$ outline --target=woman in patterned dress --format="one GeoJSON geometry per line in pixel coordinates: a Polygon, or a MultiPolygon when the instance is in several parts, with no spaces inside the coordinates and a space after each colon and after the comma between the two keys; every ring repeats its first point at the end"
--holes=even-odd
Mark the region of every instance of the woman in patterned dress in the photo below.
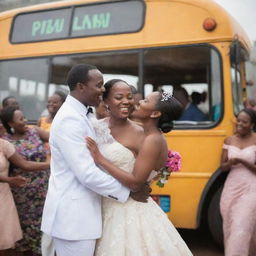
{"type": "MultiPolygon", "coordinates": [[[[16,246],[16,250],[30,256],[41,255],[40,243],[41,239],[41,233],[40,229],[42,212],[47,190],[49,174],[49,170],[39,170],[31,172],[26,172],[21,175],[31,181],[22,188],[13,188],[12,190],[14,198],[20,219],[21,226],[23,234],[23,239],[17,242],[16,246]]],[[[22,111],[14,107],[8,107],[2,111],[1,118],[4,126],[8,134],[5,138],[14,145],[16,149],[26,160],[40,162],[45,162],[47,154],[43,145],[43,139],[47,141],[50,134],[38,128],[34,128],[28,127],[22,111]]],[[[21,173],[21,169],[14,167],[11,171],[11,175],[15,176],[21,173]]]]}

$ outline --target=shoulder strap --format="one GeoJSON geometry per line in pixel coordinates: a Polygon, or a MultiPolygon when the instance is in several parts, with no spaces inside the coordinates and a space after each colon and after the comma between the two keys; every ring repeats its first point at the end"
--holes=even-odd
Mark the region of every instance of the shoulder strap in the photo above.
{"type": "Polygon", "coordinates": [[[230,146],[224,143],[222,147],[224,149],[228,149],[229,147],[230,146]]]}

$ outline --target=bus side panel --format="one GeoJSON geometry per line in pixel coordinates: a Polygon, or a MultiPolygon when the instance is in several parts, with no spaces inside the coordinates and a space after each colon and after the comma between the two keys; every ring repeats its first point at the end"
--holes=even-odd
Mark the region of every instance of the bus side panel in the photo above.
{"type": "Polygon", "coordinates": [[[172,135],[167,137],[169,149],[180,152],[182,159],[182,168],[180,172],[176,173],[172,173],[167,184],[165,184],[164,188],[160,188],[153,184],[153,190],[152,194],[163,195],[170,195],[171,199],[171,211],[166,213],[176,227],[185,228],[197,228],[198,225],[197,220],[197,216],[199,204],[202,194],[207,183],[212,174],[217,168],[219,165],[223,141],[226,136],[226,131],[217,129],[215,130],[189,131],[176,131],[172,132],[172,135]]]}

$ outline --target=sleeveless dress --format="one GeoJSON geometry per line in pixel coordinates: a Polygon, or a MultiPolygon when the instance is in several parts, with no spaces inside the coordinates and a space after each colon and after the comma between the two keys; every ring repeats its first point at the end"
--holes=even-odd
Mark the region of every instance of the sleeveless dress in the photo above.
{"type": "MultiPolygon", "coordinates": [[[[175,228],[165,214],[152,198],[149,198],[147,203],[141,203],[129,198],[124,204],[108,198],[103,198],[102,206],[103,222],[103,230],[102,237],[97,242],[96,247],[95,256],[168,256],[186,256],[192,254],[183,240],[175,228]]],[[[128,149],[114,139],[111,135],[108,126],[108,119],[96,120],[92,122],[95,129],[97,140],[101,153],[114,164],[120,168],[128,172],[132,172],[135,160],[133,153],[128,149]]]]}
{"type": "MultiPolygon", "coordinates": [[[[243,164],[238,164],[232,167],[225,183],[221,197],[220,206],[221,213],[223,220],[224,241],[225,247],[225,256],[230,256],[237,255],[241,256],[256,255],[256,174],[249,170],[243,164]]],[[[232,145],[223,144],[223,148],[228,150],[228,158],[242,158],[253,164],[256,162],[256,145],[252,145],[242,149],[232,145]]]]}

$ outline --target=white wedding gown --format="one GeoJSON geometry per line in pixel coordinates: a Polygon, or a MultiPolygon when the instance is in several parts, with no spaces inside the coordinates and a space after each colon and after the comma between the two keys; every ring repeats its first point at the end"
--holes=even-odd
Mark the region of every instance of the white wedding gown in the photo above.
{"type": "MultiPolygon", "coordinates": [[[[186,256],[192,254],[179,234],[166,215],[156,203],[150,197],[147,203],[143,203],[135,201],[131,198],[124,204],[108,198],[103,198],[102,211],[103,209],[103,231],[101,239],[97,240],[95,256],[186,256]]],[[[118,167],[128,172],[132,172],[135,160],[133,153],[128,149],[118,142],[111,136],[107,119],[93,121],[93,125],[95,129],[99,148],[103,155],[118,167]]]]}

